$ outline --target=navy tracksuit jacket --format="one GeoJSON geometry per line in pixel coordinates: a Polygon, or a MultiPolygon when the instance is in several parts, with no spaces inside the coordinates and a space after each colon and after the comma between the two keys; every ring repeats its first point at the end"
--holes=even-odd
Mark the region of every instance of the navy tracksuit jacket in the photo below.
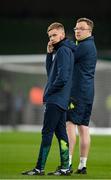
{"type": "Polygon", "coordinates": [[[91,104],[93,103],[94,95],[94,78],[95,70],[97,59],[97,52],[94,41],[94,37],[92,36],[78,42],[79,43],[76,50],[75,55],[75,61],[73,75],[73,82],[71,92],[71,97],[72,97],[81,103],[91,104]]]}
{"type": "Polygon", "coordinates": [[[69,101],[70,94],[72,83],[72,77],[74,61],[74,53],[76,46],[74,43],[67,39],[65,39],[56,45],[55,50],[55,54],[53,58],[53,54],[47,54],[46,63],[46,67],[48,79],[45,89],[44,94],[43,101],[46,103],[50,103],[55,104],[62,108],[62,109],[67,110],[68,105],[69,101]]]}

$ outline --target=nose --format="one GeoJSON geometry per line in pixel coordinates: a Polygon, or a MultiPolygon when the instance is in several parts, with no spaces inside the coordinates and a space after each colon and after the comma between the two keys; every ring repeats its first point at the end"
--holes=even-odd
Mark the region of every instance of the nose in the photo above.
{"type": "Polygon", "coordinates": [[[53,36],[51,36],[50,39],[50,41],[53,41],[53,36]]]}

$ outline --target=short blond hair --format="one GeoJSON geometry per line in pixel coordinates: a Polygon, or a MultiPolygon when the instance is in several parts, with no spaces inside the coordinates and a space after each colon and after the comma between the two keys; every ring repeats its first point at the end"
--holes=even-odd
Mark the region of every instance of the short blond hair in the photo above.
{"type": "Polygon", "coordinates": [[[94,27],[94,22],[91,20],[87,18],[83,17],[84,18],[79,18],[77,21],[77,23],[85,21],[87,24],[87,25],[91,26],[90,27],[92,31],[94,27]]]}
{"type": "Polygon", "coordinates": [[[50,25],[49,26],[47,29],[47,33],[52,30],[55,29],[62,29],[65,33],[65,30],[63,24],[62,24],[58,22],[55,22],[50,25]]]}

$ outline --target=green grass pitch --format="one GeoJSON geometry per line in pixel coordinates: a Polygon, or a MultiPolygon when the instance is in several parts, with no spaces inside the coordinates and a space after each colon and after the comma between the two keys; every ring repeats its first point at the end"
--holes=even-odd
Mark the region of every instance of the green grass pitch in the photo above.
{"type": "MultiPolygon", "coordinates": [[[[21,175],[21,172],[25,170],[29,170],[33,168],[34,168],[38,155],[40,142],[41,142],[41,135],[40,133],[30,132],[18,132],[14,131],[16,132],[1,132],[0,135],[0,179],[111,179],[111,136],[98,136],[92,135],[91,138],[91,147],[87,164],[88,170],[88,174],[86,175],[77,175],[73,174],[70,176],[62,176],[58,177],[52,176],[25,176],[21,175]]],[[[47,161],[45,170],[46,174],[50,171],[55,170],[56,168],[59,164],[59,150],[57,141],[55,137],[54,136],[51,148],[47,161]]],[[[78,165],[79,154],[78,147],[78,136],[77,138],[77,143],[73,159],[73,167],[76,171],[76,169],[78,165]]]]}

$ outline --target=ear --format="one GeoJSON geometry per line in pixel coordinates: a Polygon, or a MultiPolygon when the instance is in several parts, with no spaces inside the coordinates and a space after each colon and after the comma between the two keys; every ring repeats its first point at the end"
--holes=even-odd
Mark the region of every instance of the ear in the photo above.
{"type": "Polygon", "coordinates": [[[61,40],[65,38],[65,33],[63,31],[61,34],[61,40]]]}

